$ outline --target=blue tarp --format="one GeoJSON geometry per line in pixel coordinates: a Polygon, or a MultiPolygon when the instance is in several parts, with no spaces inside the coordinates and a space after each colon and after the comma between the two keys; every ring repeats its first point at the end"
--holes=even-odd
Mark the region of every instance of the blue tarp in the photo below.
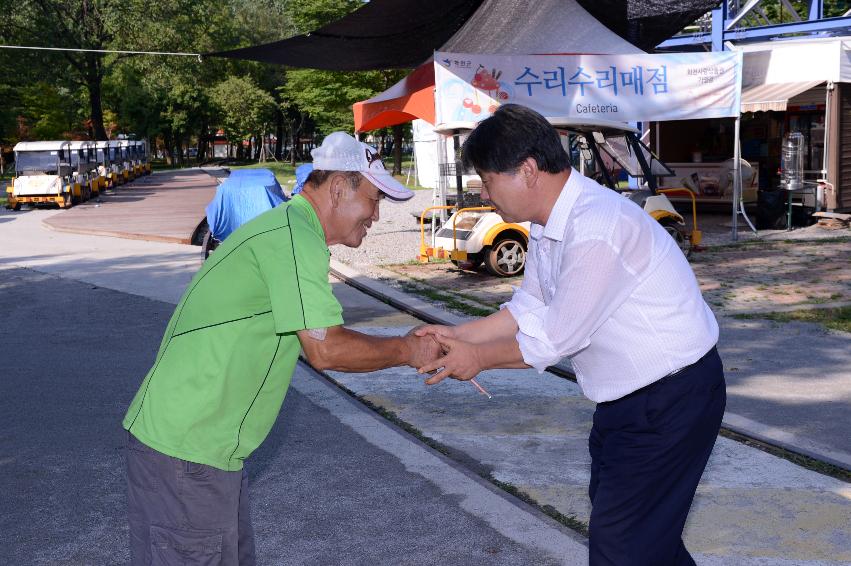
{"type": "Polygon", "coordinates": [[[212,233],[217,240],[222,241],[240,226],[262,213],[288,200],[272,171],[265,169],[242,169],[233,171],[230,175],[217,189],[215,197],[206,207],[207,222],[212,233]]]}

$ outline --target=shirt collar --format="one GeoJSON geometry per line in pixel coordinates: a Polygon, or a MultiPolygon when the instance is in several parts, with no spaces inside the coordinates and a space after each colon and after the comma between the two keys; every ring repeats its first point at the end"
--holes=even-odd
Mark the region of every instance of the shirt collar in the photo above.
{"type": "Polygon", "coordinates": [[[579,181],[579,174],[575,169],[571,168],[569,176],[562,189],[558,198],[551,211],[546,225],[539,225],[533,223],[530,231],[533,238],[538,239],[544,237],[556,241],[561,241],[564,237],[568,219],[571,211],[578,197],[582,187],[579,181]]]}

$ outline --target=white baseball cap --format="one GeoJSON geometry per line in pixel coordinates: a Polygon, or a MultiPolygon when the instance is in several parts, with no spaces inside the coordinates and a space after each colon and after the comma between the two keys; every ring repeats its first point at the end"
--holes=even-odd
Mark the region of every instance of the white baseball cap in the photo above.
{"type": "Polygon", "coordinates": [[[377,152],[373,147],[361,142],[344,132],[334,132],[326,137],[320,146],[312,150],[313,166],[314,170],[345,171],[357,171],[363,175],[378,189],[394,200],[406,200],[414,196],[413,192],[395,179],[385,168],[377,152]]]}

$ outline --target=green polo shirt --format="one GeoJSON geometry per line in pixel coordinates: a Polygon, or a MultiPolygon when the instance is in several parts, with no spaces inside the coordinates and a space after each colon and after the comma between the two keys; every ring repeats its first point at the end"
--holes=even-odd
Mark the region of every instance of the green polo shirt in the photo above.
{"type": "Polygon", "coordinates": [[[323,328],[342,324],[342,308],[334,296],[328,279],[330,254],[320,222],[309,202],[300,195],[261,215],[234,231],[215,251],[192,280],[170,320],[154,364],[139,389],[123,421],[123,426],[147,446],[170,456],[230,471],[241,470],[244,460],[261,444],[274,424],[289,385],[301,347],[295,332],[308,328],[323,328]]]}

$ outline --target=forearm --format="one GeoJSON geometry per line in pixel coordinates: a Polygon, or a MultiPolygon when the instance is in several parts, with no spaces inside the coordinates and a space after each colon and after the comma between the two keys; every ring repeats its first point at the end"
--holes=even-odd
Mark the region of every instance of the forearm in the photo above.
{"type": "Polygon", "coordinates": [[[530,367],[525,363],[517,341],[514,337],[510,337],[474,345],[478,354],[481,370],[501,368],[506,369],[517,369],[530,367]]]}
{"type": "Polygon", "coordinates": [[[332,330],[324,340],[304,339],[300,333],[305,354],[311,364],[317,369],[361,373],[407,364],[412,356],[409,337],[376,337],[339,327],[332,330]]]}
{"type": "Polygon", "coordinates": [[[454,337],[460,340],[474,344],[492,343],[510,339],[516,343],[515,336],[518,330],[517,323],[508,309],[503,309],[486,317],[474,320],[455,327],[454,337]]]}

